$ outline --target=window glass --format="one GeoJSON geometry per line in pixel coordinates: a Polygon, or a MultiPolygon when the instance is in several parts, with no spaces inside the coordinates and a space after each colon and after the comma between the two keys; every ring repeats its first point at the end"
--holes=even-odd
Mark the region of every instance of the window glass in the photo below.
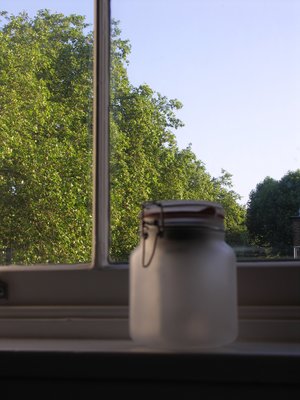
{"type": "Polygon", "coordinates": [[[74,0],[70,1],[48,0],[31,1],[27,0],[5,0],[1,2],[0,29],[0,212],[0,264],[75,263],[85,263],[91,261],[92,229],[92,109],[93,93],[92,89],[93,39],[93,0],[74,0]]]}
{"type": "Polygon", "coordinates": [[[199,199],[216,201],[224,206],[226,213],[226,237],[240,260],[259,259],[288,259],[299,258],[300,232],[300,121],[299,117],[300,95],[300,2],[292,0],[166,0],[113,0],[111,8],[111,83],[110,136],[111,146],[110,169],[110,215],[111,221],[110,256],[113,261],[120,262],[128,259],[128,255],[138,242],[139,214],[141,203],[149,200],[172,199],[199,199]]]}

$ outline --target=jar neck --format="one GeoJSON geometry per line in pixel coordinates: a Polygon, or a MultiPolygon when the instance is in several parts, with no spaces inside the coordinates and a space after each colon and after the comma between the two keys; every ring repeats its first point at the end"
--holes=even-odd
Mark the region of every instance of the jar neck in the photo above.
{"type": "Polygon", "coordinates": [[[224,240],[225,236],[225,232],[222,228],[209,226],[210,227],[204,226],[164,226],[163,230],[159,230],[157,226],[148,226],[146,230],[149,237],[154,239],[158,233],[160,238],[163,238],[167,240],[179,240],[183,241],[194,240],[206,240],[214,238],[220,240],[224,240]]]}

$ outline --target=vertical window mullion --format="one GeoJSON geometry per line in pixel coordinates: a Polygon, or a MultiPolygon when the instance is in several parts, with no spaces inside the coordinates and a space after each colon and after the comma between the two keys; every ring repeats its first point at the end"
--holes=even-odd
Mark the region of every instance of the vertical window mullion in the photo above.
{"type": "Polygon", "coordinates": [[[94,91],[95,95],[94,104],[95,109],[94,116],[95,157],[94,180],[94,251],[93,258],[95,266],[102,267],[108,264],[108,248],[109,226],[109,64],[110,30],[110,11],[109,0],[95,0],[95,32],[94,61],[94,91]]]}

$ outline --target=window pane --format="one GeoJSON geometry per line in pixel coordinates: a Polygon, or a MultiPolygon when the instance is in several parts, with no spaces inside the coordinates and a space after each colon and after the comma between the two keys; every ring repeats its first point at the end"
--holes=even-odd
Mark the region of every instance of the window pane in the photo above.
{"type": "Polygon", "coordinates": [[[166,199],[200,199],[217,201],[224,206],[226,213],[227,240],[235,249],[240,260],[257,259],[286,259],[298,257],[299,238],[292,233],[298,230],[292,225],[300,223],[300,144],[299,140],[300,74],[300,2],[292,0],[186,0],[113,0],[111,28],[111,111],[110,135],[111,139],[111,237],[110,256],[113,261],[124,261],[138,242],[138,216],[142,201],[166,199]]]}
{"type": "Polygon", "coordinates": [[[75,263],[91,261],[92,225],[92,94],[93,0],[84,1],[74,0],[70,1],[46,0],[33,1],[25,0],[3,0],[1,4],[0,35],[0,207],[0,264],[75,263]]]}

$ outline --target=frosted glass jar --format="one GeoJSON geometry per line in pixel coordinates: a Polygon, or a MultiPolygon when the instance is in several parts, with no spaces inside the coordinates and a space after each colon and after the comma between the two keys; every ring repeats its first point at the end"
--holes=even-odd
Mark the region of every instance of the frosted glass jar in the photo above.
{"type": "Polygon", "coordinates": [[[238,333],[237,318],[236,258],[232,248],[224,242],[224,209],[216,203],[197,201],[162,201],[158,202],[145,203],[141,215],[141,241],[130,257],[130,336],[137,343],[154,347],[177,349],[202,348],[221,346],[234,341],[238,333]]]}

